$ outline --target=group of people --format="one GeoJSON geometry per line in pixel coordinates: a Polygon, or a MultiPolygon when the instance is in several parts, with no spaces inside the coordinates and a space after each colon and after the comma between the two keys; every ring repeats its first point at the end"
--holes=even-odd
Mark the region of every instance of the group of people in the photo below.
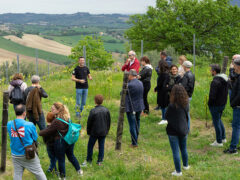
{"type": "MultiPolygon", "coordinates": [[[[183,55],[179,57],[179,66],[172,64],[171,56],[167,56],[166,52],[161,52],[159,64],[155,69],[158,75],[157,81],[157,85],[154,89],[157,94],[157,103],[158,105],[155,110],[161,109],[162,113],[162,120],[157,124],[167,124],[166,130],[169,138],[170,145],[172,150],[175,167],[175,171],[171,175],[178,176],[182,176],[179,148],[181,152],[183,163],[183,169],[187,170],[191,167],[188,164],[187,141],[187,137],[190,131],[190,104],[194,90],[195,80],[195,76],[191,71],[192,63],[183,55]]],[[[225,74],[221,73],[221,67],[217,64],[210,65],[210,72],[213,77],[210,88],[208,104],[216,134],[216,140],[209,145],[216,147],[221,147],[227,142],[226,138],[225,129],[221,117],[227,101],[228,93],[229,92],[231,106],[233,109],[232,134],[232,138],[230,147],[224,151],[224,153],[235,154],[237,153],[237,146],[239,142],[240,130],[240,55],[234,55],[229,70],[229,77],[225,74]]],[[[138,147],[138,138],[140,127],[140,116],[149,114],[149,106],[147,98],[148,93],[151,88],[151,79],[153,67],[150,64],[150,60],[145,55],[139,62],[134,51],[130,51],[128,54],[129,57],[122,68],[122,71],[129,71],[128,92],[126,96],[126,111],[129,124],[132,141],[132,147],[138,147]],[[142,69],[139,73],[140,65],[140,61],[142,65],[142,69]]]]}
{"type": "MultiPolygon", "coordinates": [[[[34,174],[37,179],[47,179],[42,169],[40,163],[37,153],[32,159],[28,159],[28,155],[29,147],[33,147],[38,137],[35,125],[38,125],[40,130],[39,135],[43,137],[47,150],[50,161],[50,165],[47,172],[51,172],[55,171],[64,180],[66,175],[65,164],[65,154],[79,175],[84,174],[77,159],[74,154],[74,147],[75,143],[69,145],[64,139],[69,130],[70,114],[68,108],[60,102],[56,102],[52,105],[51,110],[47,115],[47,128],[41,102],[41,98],[48,98],[46,91],[40,85],[40,77],[35,75],[31,78],[32,84],[29,88],[24,81],[21,74],[15,74],[9,86],[9,90],[10,102],[13,104],[16,116],[15,120],[9,121],[7,127],[11,142],[10,146],[14,168],[14,179],[18,180],[22,178],[23,172],[25,168],[34,174]],[[29,121],[31,122],[26,122],[26,116],[29,121]],[[58,161],[58,168],[55,166],[58,161]]],[[[187,139],[190,129],[190,102],[194,91],[195,77],[191,71],[192,63],[183,55],[179,57],[179,66],[172,64],[172,59],[165,52],[161,52],[159,64],[155,69],[158,75],[157,82],[157,86],[153,89],[157,94],[157,106],[155,110],[162,110],[162,119],[158,124],[167,124],[166,130],[173,155],[175,170],[171,175],[178,176],[182,175],[179,149],[180,149],[183,163],[183,169],[188,170],[190,167],[188,163],[187,139]]],[[[219,65],[215,64],[210,66],[210,71],[214,78],[211,83],[208,103],[216,133],[216,140],[210,145],[220,147],[227,141],[224,127],[221,116],[226,104],[228,92],[230,96],[230,103],[233,108],[232,137],[230,148],[223,152],[233,154],[237,153],[237,144],[239,143],[240,125],[240,55],[235,55],[231,65],[229,79],[225,74],[221,74],[221,69],[219,65]]],[[[148,98],[148,94],[151,88],[151,80],[153,68],[148,57],[144,56],[139,62],[134,51],[129,51],[127,60],[122,67],[122,71],[128,71],[128,85],[125,103],[125,111],[127,116],[131,138],[131,148],[137,148],[140,129],[140,121],[141,115],[146,116],[150,113],[148,98]],[[140,62],[143,67],[140,72],[140,62]]],[[[87,166],[87,164],[92,162],[93,148],[97,140],[100,148],[99,149],[97,164],[101,166],[104,158],[104,149],[105,139],[109,131],[111,123],[111,116],[109,110],[102,105],[104,97],[101,95],[96,95],[94,99],[96,106],[89,113],[87,125],[87,133],[89,136],[86,161],[81,166],[87,166]]],[[[88,80],[92,79],[89,69],[85,65],[85,61],[84,57],[79,57],[79,64],[74,70],[72,74],[72,79],[76,84],[76,117],[80,119],[83,110],[86,103],[88,91],[88,80]]]]}
{"type": "MultiPolygon", "coordinates": [[[[11,145],[10,143],[12,159],[14,167],[14,180],[22,179],[23,172],[25,168],[34,174],[37,179],[42,180],[47,179],[45,174],[42,170],[36,146],[38,137],[36,129],[37,124],[40,130],[39,135],[42,136],[46,146],[48,155],[50,160],[50,164],[47,173],[55,172],[59,177],[61,179],[65,179],[66,175],[65,162],[65,154],[79,175],[84,175],[79,163],[79,162],[74,154],[74,149],[75,143],[70,144],[63,138],[69,133],[70,129],[71,118],[67,106],[60,102],[56,102],[52,105],[51,110],[47,114],[46,123],[41,102],[41,98],[47,98],[48,96],[45,90],[40,85],[40,77],[36,75],[31,77],[32,84],[29,88],[23,80],[23,75],[16,73],[8,88],[10,101],[13,105],[17,119],[8,122],[7,129],[10,137],[11,145]],[[32,156],[29,156],[29,152],[32,152],[32,156]],[[26,117],[30,121],[26,122],[26,117]],[[58,161],[58,169],[56,164],[58,161]]],[[[109,131],[111,123],[111,116],[109,110],[102,105],[104,98],[102,95],[96,95],[94,99],[96,106],[89,113],[87,125],[87,133],[89,136],[86,161],[81,166],[87,166],[87,164],[92,162],[93,149],[96,142],[98,139],[99,149],[99,153],[97,163],[101,167],[104,157],[104,151],[105,139],[109,131]]],[[[84,65],[85,61],[83,57],[79,57],[79,65],[74,70],[72,76],[72,80],[76,82],[76,117],[81,119],[81,112],[82,112],[86,102],[88,90],[88,85],[87,78],[92,79],[88,68],[84,65]]]]}

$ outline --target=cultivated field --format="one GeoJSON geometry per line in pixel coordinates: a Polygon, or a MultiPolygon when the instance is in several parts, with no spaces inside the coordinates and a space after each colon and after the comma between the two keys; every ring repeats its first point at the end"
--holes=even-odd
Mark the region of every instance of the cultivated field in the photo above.
{"type": "Polygon", "coordinates": [[[71,54],[71,47],[61,44],[55,41],[43,38],[37,35],[27,34],[23,34],[25,35],[21,38],[11,35],[10,36],[6,36],[3,38],[8,39],[9,39],[12,41],[25,46],[33,48],[39,49],[50,52],[67,56],[71,54]]]}

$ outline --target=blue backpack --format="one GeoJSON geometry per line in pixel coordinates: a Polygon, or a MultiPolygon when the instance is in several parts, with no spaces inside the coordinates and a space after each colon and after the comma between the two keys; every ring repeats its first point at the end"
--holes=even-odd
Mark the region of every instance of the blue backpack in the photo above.
{"type": "Polygon", "coordinates": [[[75,141],[76,143],[78,139],[80,134],[81,126],[82,125],[73,123],[72,122],[69,118],[69,122],[67,122],[64,120],[60,118],[57,118],[57,120],[59,120],[69,125],[69,128],[67,134],[63,137],[60,132],[58,132],[63,139],[64,139],[66,143],[70,145],[75,143],[75,141]]]}

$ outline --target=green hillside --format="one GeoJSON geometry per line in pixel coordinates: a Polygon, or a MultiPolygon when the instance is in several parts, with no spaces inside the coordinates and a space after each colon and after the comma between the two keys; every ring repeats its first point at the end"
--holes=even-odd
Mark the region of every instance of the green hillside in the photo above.
{"type": "MultiPolygon", "coordinates": [[[[36,57],[36,50],[33,48],[27,47],[11,41],[6,39],[2,37],[0,37],[0,48],[13,52],[17,54],[20,54],[33,57],[36,57]]],[[[48,60],[51,62],[58,64],[66,64],[64,65],[70,64],[71,61],[65,56],[53,53],[41,50],[38,50],[38,57],[42,59],[48,60]]]]}
{"type": "MultiPolygon", "coordinates": [[[[103,39],[105,49],[108,51],[113,52],[118,52],[125,53],[124,42],[113,37],[108,35],[104,35],[106,36],[101,36],[102,41],[103,39]]],[[[73,47],[78,43],[78,41],[83,39],[85,37],[82,35],[64,36],[58,36],[42,35],[42,37],[52,40],[56,41],[65,45],[67,45],[73,47]]]]}

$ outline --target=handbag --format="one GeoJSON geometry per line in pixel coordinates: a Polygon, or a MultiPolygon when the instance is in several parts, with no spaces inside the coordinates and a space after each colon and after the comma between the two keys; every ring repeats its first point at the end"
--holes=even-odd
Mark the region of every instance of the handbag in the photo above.
{"type": "Polygon", "coordinates": [[[32,145],[24,146],[24,144],[19,134],[18,129],[17,129],[15,120],[14,119],[14,124],[17,134],[18,138],[19,138],[21,143],[23,146],[25,150],[25,153],[26,159],[31,160],[29,159],[34,159],[35,157],[35,153],[37,153],[37,149],[34,141],[32,145]]]}

